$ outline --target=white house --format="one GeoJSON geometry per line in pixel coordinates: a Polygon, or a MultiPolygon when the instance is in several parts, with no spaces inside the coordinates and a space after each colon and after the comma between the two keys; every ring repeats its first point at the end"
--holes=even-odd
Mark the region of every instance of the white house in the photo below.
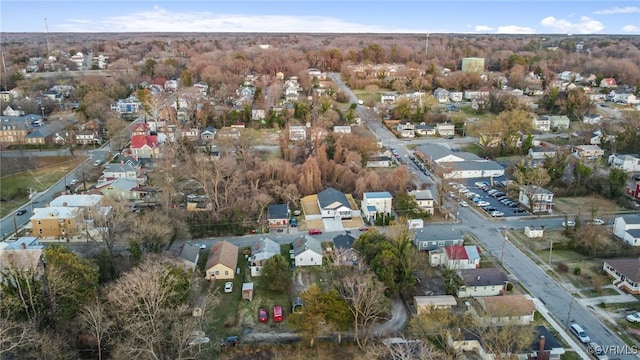
{"type": "Polygon", "coordinates": [[[330,187],[317,194],[317,199],[322,218],[351,219],[353,215],[353,210],[345,194],[331,187],[330,187]]]}
{"type": "Polygon", "coordinates": [[[625,216],[616,217],[614,220],[613,232],[615,236],[619,238],[623,241],[632,246],[640,246],[640,216],[636,215],[627,215],[625,216]]]}
{"type": "Polygon", "coordinates": [[[640,294],[640,259],[636,258],[610,259],[604,260],[603,269],[613,280],[613,285],[632,294],[640,294]]]}
{"type": "Polygon", "coordinates": [[[14,241],[4,241],[0,242],[0,281],[2,281],[2,271],[8,268],[12,268],[15,270],[35,270],[39,273],[41,269],[41,259],[44,246],[38,242],[38,237],[22,237],[14,241]]]}
{"type": "Polygon", "coordinates": [[[591,159],[600,158],[604,155],[604,150],[597,145],[581,145],[573,147],[572,152],[578,156],[578,157],[591,159]]]}
{"type": "Polygon", "coordinates": [[[443,136],[453,136],[455,133],[455,128],[454,124],[444,123],[440,123],[436,124],[436,131],[438,135],[443,136]]]}
{"type": "Polygon", "coordinates": [[[290,126],[289,129],[289,137],[290,141],[296,141],[305,140],[307,136],[307,131],[305,126],[290,126]]]}
{"type": "Polygon", "coordinates": [[[598,114],[596,114],[590,113],[592,114],[587,114],[583,116],[583,123],[586,124],[591,124],[591,125],[600,123],[602,120],[602,116],[598,114]]]}
{"type": "Polygon", "coordinates": [[[130,164],[126,164],[107,164],[104,169],[102,178],[106,181],[121,178],[133,180],[138,180],[138,170],[130,164]]]}
{"type": "Polygon", "coordinates": [[[292,242],[293,248],[294,261],[296,267],[305,266],[318,266],[322,265],[323,257],[322,249],[320,241],[313,238],[307,235],[306,235],[292,242]]]}
{"type": "Polygon", "coordinates": [[[449,99],[453,102],[460,102],[464,99],[463,98],[464,93],[460,91],[450,91],[449,94],[449,99]]]}
{"type": "Polygon", "coordinates": [[[265,261],[277,254],[280,254],[281,249],[279,244],[272,240],[268,238],[262,238],[258,241],[257,241],[251,249],[251,255],[249,259],[249,265],[251,272],[251,276],[260,276],[262,267],[264,265],[265,261]]]}
{"type": "Polygon", "coordinates": [[[524,234],[529,238],[539,238],[543,237],[544,231],[544,227],[526,226],[524,229],[524,234]]]}
{"type": "Polygon", "coordinates": [[[625,172],[635,172],[640,171],[640,156],[633,154],[613,154],[609,156],[608,163],[610,167],[621,170],[625,172]]]}
{"type": "Polygon", "coordinates": [[[396,100],[396,94],[390,93],[385,93],[381,94],[381,103],[384,104],[393,104],[396,100]]]}
{"type": "Polygon", "coordinates": [[[531,185],[527,185],[521,189],[520,189],[518,201],[522,206],[529,208],[532,212],[537,213],[552,213],[553,202],[553,198],[554,194],[549,190],[531,185]],[[531,197],[532,199],[528,198],[531,197]]]}
{"type": "Polygon", "coordinates": [[[438,88],[433,91],[433,95],[439,103],[446,103],[448,102],[450,97],[450,92],[447,90],[442,88],[438,88]]]}
{"type": "Polygon", "coordinates": [[[397,124],[396,129],[402,138],[411,138],[415,137],[415,125],[411,123],[407,122],[401,122],[397,124]]]}
{"type": "Polygon", "coordinates": [[[548,116],[550,123],[551,128],[560,129],[560,130],[564,129],[565,130],[569,128],[570,123],[570,119],[565,115],[551,115],[553,116],[548,116]]]}
{"type": "Polygon", "coordinates": [[[534,316],[536,309],[533,299],[528,295],[505,295],[499,296],[482,297],[477,299],[481,307],[480,312],[482,320],[486,320],[493,325],[510,324],[528,325],[534,320],[534,316]]]}
{"type": "Polygon", "coordinates": [[[393,199],[392,195],[388,192],[365,192],[361,203],[361,207],[362,213],[364,217],[367,221],[372,222],[375,220],[376,214],[390,214],[391,212],[393,199]]]}
{"type": "Polygon", "coordinates": [[[440,309],[449,309],[457,305],[457,301],[454,296],[450,295],[437,295],[433,296],[414,296],[414,304],[417,314],[428,314],[431,310],[440,309]]]}
{"type": "Polygon", "coordinates": [[[413,197],[417,203],[419,208],[423,210],[432,215],[434,214],[434,199],[432,194],[430,190],[412,190],[409,194],[413,197]]]}
{"type": "Polygon", "coordinates": [[[548,116],[544,116],[536,117],[532,117],[532,125],[533,129],[544,132],[549,132],[551,128],[551,121],[548,116]]]}
{"type": "Polygon", "coordinates": [[[333,131],[335,132],[333,133],[348,134],[352,132],[352,130],[351,126],[334,126],[333,131]]]}
{"type": "Polygon", "coordinates": [[[473,297],[496,296],[503,295],[507,289],[508,277],[504,272],[497,268],[480,268],[478,269],[465,269],[460,271],[460,276],[462,279],[462,285],[458,288],[457,292],[458,298],[467,297],[473,297]]]}

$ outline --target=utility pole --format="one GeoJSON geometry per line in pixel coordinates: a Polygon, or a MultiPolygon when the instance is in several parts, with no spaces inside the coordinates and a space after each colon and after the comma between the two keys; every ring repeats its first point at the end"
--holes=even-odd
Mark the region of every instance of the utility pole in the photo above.
{"type": "Polygon", "coordinates": [[[425,54],[425,58],[428,58],[429,41],[429,33],[427,33],[426,36],[426,41],[425,54]]]}
{"type": "Polygon", "coordinates": [[[504,236],[504,240],[502,245],[501,256],[500,263],[502,266],[503,262],[505,249],[506,243],[508,239],[508,237],[505,232],[504,236]]]}
{"type": "Polygon", "coordinates": [[[13,215],[14,229],[15,233],[15,237],[17,240],[18,236],[18,232],[16,216],[16,212],[14,212],[13,215]]]}
{"type": "Polygon", "coordinates": [[[46,16],[44,19],[45,23],[46,35],[45,33],[46,39],[46,43],[47,57],[51,54],[49,38],[48,28],[48,24],[46,16]]]}
{"type": "Polygon", "coordinates": [[[550,243],[549,256],[549,265],[551,265],[552,261],[552,251],[553,243],[553,239],[550,239],[550,243]]]}
{"type": "Polygon", "coordinates": [[[575,299],[572,295],[572,300],[570,304],[568,313],[565,326],[568,330],[569,327],[569,324],[571,316],[572,308],[574,304],[575,300],[575,299]]]}

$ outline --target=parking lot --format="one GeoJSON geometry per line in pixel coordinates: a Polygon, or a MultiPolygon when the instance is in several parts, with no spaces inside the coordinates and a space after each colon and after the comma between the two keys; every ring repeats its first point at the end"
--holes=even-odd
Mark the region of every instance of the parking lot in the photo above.
{"type": "Polygon", "coordinates": [[[520,206],[516,198],[507,196],[503,181],[493,181],[493,186],[485,179],[466,179],[462,181],[452,181],[447,184],[453,189],[449,192],[449,196],[457,198],[460,202],[460,206],[474,206],[491,217],[498,217],[527,216],[530,214],[520,206]]]}

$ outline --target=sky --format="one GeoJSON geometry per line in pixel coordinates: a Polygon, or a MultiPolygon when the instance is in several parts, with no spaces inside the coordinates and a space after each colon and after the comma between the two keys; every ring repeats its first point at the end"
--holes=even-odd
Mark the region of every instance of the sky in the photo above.
{"type": "Polygon", "coordinates": [[[416,0],[412,1],[354,0],[298,0],[280,1],[262,0],[246,1],[242,0],[226,1],[210,0],[188,1],[169,1],[135,0],[126,2],[97,0],[37,1],[26,0],[1,0],[0,5],[0,33],[17,32],[71,32],[247,32],[270,33],[466,33],[489,34],[607,34],[640,35],[640,1],[594,0],[571,1],[557,0],[499,0],[491,1],[469,0],[416,0]]]}

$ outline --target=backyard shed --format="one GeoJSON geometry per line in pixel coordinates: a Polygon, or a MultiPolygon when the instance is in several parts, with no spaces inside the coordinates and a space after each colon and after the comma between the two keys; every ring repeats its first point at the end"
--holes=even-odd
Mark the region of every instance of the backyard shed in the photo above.
{"type": "Polygon", "coordinates": [[[242,286],[242,299],[245,299],[251,302],[253,297],[254,283],[250,282],[252,283],[243,283],[242,286]]]}

